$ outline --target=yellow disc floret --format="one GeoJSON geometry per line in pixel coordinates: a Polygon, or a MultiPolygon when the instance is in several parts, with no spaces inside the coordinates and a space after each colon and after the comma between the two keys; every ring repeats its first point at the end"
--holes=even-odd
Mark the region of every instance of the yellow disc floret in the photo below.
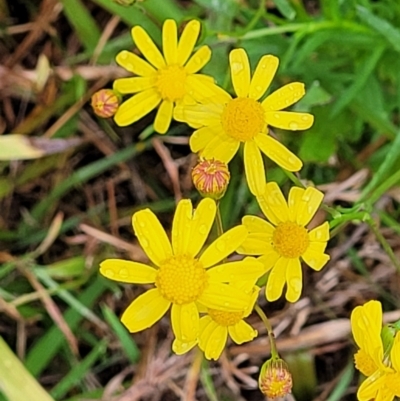
{"type": "Polygon", "coordinates": [[[275,250],[282,256],[288,258],[297,258],[301,256],[307,249],[309,245],[309,240],[308,233],[307,229],[293,222],[284,222],[278,224],[274,231],[272,238],[272,244],[275,250]]]}
{"type": "Polygon", "coordinates": [[[239,141],[244,142],[251,140],[258,134],[264,131],[266,127],[265,120],[265,113],[260,103],[253,99],[249,98],[243,98],[239,97],[230,101],[226,106],[222,114],[221,119],[223,128],[226,134],[239,141]]]}
{"type": "Polygon", "coordinates": [[[387,375],[385,383],[388,388],[393,395],[396,395],[396,397],[400,397],[400,375],[397,371],[397,373],[391,373],[387,375]]]}
{"type": "Polygon", "coordinates": [[[364,375],[368,377],[369,376],[373,374],[377,369],[377,367],[371,356],[367,354],[364,350],[360,349],[354,356],[355,367],[364,375]]]}
{"type": "Polygon", "coordinates": [[[180,305],[189,303],[195,301],[200,297],[207,285],[208,279],[205,269],[199,261],[189,256],[181,255],[176,256],[172,256],[161,264],[156,277],[155,284],[163,296],[172,303],[180,305]]]}
{"type": "Polygon", "coordinates": [[[180,100],[185,96],[186,92],[185,86],[186,80],[186,73],[183,67],[176,65],[171,65],[159,70],[157,74],[156,87],[162,99],[171,101],[172,102],[180,100]]]}
{"type": "Polygon", "coordinates": [[[232,326],[236,324],[243,318],[244,314],[243,312],[228,312],[212,309],[208,309],[208,313],[211,318],[218,324],[222,326],[232,326]]]}

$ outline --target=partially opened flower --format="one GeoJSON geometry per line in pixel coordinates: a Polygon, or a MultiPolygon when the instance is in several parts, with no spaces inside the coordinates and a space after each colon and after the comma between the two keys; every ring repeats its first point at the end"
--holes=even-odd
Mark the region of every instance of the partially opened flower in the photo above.
{"type": "Polygon", "coordinates": [[[295,302],[300,298],[302,287],[302,278],[301,259],[314,270],[319,271],[329,261],[329,255],[324,253],[329,237],[329,226],[327,222],[309,231],[306,227],[318,209],[323,199],[323,194],[316,189],[311,187],[304,189],[292,186],[287,203],[278,185],[274,182],[266,183],[263,195],[257,197],[258,204],[270,223],[257,216],[245,216],[241,221],[249,230],[248,236],[237,252],[249,255],[262,255],[258,260],[262,261],[266,272],[270,271],[266,287],[266,297],[268,301],[275,301],[280,297],[286,283],[286,299],[290,302],[295,302]]]}
{"type": "Polygon", "coordinates": [[[210,308],[207,309],[207,315],[200,318],[200,326],[199,347],[204,351],[206,359],[212,359],[217,360],[220,356],[227,342],[228,334],[236,344],[241,344],[253,340],[257,335],[257,330],[253,329],[249,324],[244,321],[244,318],[248,317],[252,311],[259,292],[259,287],[255,286],[253,282],[245,283],[233,283],[231,285],[240,291],[244,291],[250,295],[249,301],[245,310],[235,312],[218,310],[210,308]]]}
{"type": "Polygon", "coordinates": [[[384,347],[381,336],[382,328],[382,307],[380,301],[370,301],[365,304],[354,309],[351,315],[351,325],[354,338],[359,349],[354,357],[356,368],[367,377],[358,390],[357,397],[359,401],[368,401],[373,399],[380,401],[392,401],[395,396],[400,397],[400,332],[392,339],[390,352],[385,353],[384,347]]]}
{"type": "Polygon", "coordinates": [[[200,254],[213,224],[216,212],[216,202],[209,198],[202,200],[194,212],[190,200],[183,200],[178,203],[172,226],[172,245],[158,219],[149,209],[142,210],[132,215],[133,227],[140,244],[150,260],[156,267],[137,262],[117,259],[108,259],[101,263],[100,272],[109,279],[127,283],[146,284],[153,283],[156,287],[147,291],[132,302],[121,317],[122,322],[132,332],[138,332],[151,326],[162,317],[171,306],[172,329],[176,337],[173,348],[176,353],[184,353],[197,342],[199,331],[199,318],[198,303],[208,308],[233,312],[243,310],[248,306],[250,295],[227,284],[232,281],[254,281],[262,274],[263,268],[261,263],[252,258],[246,258],[242,261],[222,262],[230,254],[243,242],[247,235],[247,229],[242,225],[230,229],[211,244],[200,254]]]}
{"type": "Polygon", "coordinates": [[[120,106],[114,118],[116,123],[120,126],[126,126],[138,120],[159,106],[154,125],[155,131],[162,134],[167,132],[170,124],[175,104],[192,103],[199,97],[210,95],[216,86],[212,77],[196,73],[210,60],[211,52],[208,46],[202,46],[191,56],[200,32],[200,23],[196,20],[192,20],[186,25],[178,43],[177,32],[177,26],[174,20],[169,19],[164,22],[162,35],[163,55],[144,29],[136,25],[132,30],[132,36],[136,45],[148,62],[131,52],[125,50],[119,53],[116,58],[117,63],[128,71],[132,73],[137,77],[116,79],[113,88],[122,94],[135,94],[120,106]]]}
{"type": "Polygon", "coordinates": [[[174,118],[179,121],[185,121],[191,126],[197,129],[190,138],[190,146],[192,151],[207,159],[214,158],[228,163],[236,153],[241,143],[244,143],[244,162],[246,178],[251,192],[255,195],[261,194],[264,189],[265,177],[264,165],[261,152],[265,154],[283,168],[290,171],[299,171],[302,166],[302,161],[268,133],[268,126],[292,130],[301,130],[308,129],[314,123],[312,114],[281,111],[295,103],[305,95],[304,84],[297,82],[286,85],[261,100],[272,80],[278,67],[279,61],[277,57],[270,55],[262,56],[251,79],[249,59],[244,49],[233,49],[230,54],[230,64],[232,83],[237,97],[232,97],[229,93],[222,91],[209,98],[205,98],[197,105],[181,105],[175,109],[174,118]]]}

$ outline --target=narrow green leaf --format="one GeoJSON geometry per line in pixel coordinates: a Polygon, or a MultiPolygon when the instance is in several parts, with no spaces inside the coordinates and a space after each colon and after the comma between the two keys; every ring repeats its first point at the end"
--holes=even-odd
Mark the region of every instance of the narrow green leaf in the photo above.
{"type": "Polygon", "coordinates": [[[88,51],[93,52],[100,38],[101,34],[96,22],[87,9],[80,0],[60,0],[63,5],[64,13],[76,32],[80,40],[83,45],[88,51]]]}
{"type": "Polygon", "coordinates": [[[9,401],[54,401],[52,397],[47,393],[28,371],[22,363],[8,346],[1,336],[0,338],[0,388],[9,401]]]}
{"type": "Polygon", "coordinates": [[[364,22],[377,32],[384,36],[397,52],[400,52],[400,30],[397,29],[387,21],[375,15],[366,8],[361,6],[357,6],[357,13],[360,18],[364,22]]]}
{"type": "Polygon", "coordinates": [[[117,317],[112,310],[105,305],[104,304],[101,308],[106,321],[111,327],[114,332],[119,339],[121,343],[123,350],[126,354],[132,364],[136,364],[140,356],[140,352],[133,339],[117,317]]]}
{"type": "Polygon", "coordinates": [[[274,2],[276,6],[280,12],[285,18],[289,20],[293,20],[296,16],[296,12],[288,0],[274,0],[274,2]]]}

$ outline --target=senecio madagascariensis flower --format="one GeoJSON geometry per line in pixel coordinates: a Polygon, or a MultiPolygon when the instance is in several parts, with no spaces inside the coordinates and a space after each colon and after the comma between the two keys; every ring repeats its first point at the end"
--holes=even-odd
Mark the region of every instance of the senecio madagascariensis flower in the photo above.
{"type": "Polygon", "coordinates": [[[270,399],[274,399],[279,397],[283,397],[290,393],[291,393],[293,383],[292,376],[286,363],[286,362],[279,358],[278,359],[272,358],[265,362],[262,367],[260,372],[259,379],[259,387],[263,394],[264,394],[270,399]]]}
{"type": "Polygon", "coordinates": [[[382,341],[381,335],[382,329],[382,307],[380,301],[370,301],[365,304],[354,309],[351,315],[351,325],[354,338],[359,349],[355,355],[355,365],[357,369],[367,377],[358,390],[357,397],[359,401],[369,401],[373,399],[376,401],[391,401],[396,397],[400,397],[400,332],[397,332],[393,341],[386,350],[382,341]]]}
{"type": "Polygon", "coordinates": [[[134,42],[147,61],[144,60],[135,54],[124,50],[117,55],[116,60],[119,65],[137,76],[128,78],[122,78],[114,81],[114,89],[123,94],[135,94],[120,106],[114,118],[116,123],[120,126],[126,126],[137,121],[157,107],[158,109],[154,124],[155,131],[161,134],[166,133],[169,127],[175,105],[187,103],[194,103],[203,96],[210,96],[216,86],[212,77],[196,73],[209,61],[212,52],[208,46],[202,46],[191,56],[200,32],[200,21],[194,20],[187,23],[178,42],[177,35],[177,26],[174,20],[169,19],[164,22],[162,35],[163,55],[145,30],[139,26],[135,26],[131,31],[134,42]]]}
{"type": "Polygon", "coordinates": [[[257,259],[265,265],[265,272],[270,271],[266,287],[266,297],[268,301],[275,301],[281,296],[285,282],[287,286],[286,299],[290,302],[295,302],[300,298],[302,287],[302,278],[301,259],[317,272],[329,261],[329,255],[324,253],[329,237],[329,224],[326,222],[310,231],[306,228],[322,202],[323,194],[316,189],[311,187],[304,189],[292,186],[287,203],[277,183],[271,182],[266,184],[264,194],[257,197],[260,208],[270,223],[257,216],[243,216],[242,223],[250,230],[247,238],[237,252],[248,255],[262,255],[257,259]]]}
{"type": "Polygon", "coordinates": [[[270,55],[266,55],[261,58],[256,68],[252,79],[248,57],[244,49],[233,49],[229,55],[232,83],[236,94],[234,98],[228,93],[222,90],[211,98],[200,99],[200,104],[194,105],[181,105],[175,108],[174,118],[179,121],[184,121],[192,127],[197,129],[190,138],[190,146],[192,151],[207,159],[214,158],[228,163],[235,155],[241,143],[244,143],[244,162],[246,178],[251,192],[255,195],[261,194],[265,188],[265,172],[261,151],[283,168],[289,171],[299,171],[302,166],[302,161],[268,133],[268,126],[292,130],[305,130],[312,126],[314,119],[311,114],[282,111],[296,102],[303,97],[305,93],[304,84],[297,82],[287,84],[261,100],[270,85],[278,67],[279,61],[277,57],[270,55]]]}
{"type": "Polygon", "coordinates": [[[204,351],[205,358],[217,360],[220,356],[225,346],[227,340],[228,334],[236,344],[241,344],[252,340],[258,335],[257,330],[254,329],[243,319],[249,316],[253,309],[260,289],[251,282],[233,283],[232,286],[236,287],[239,291],[243,291],[250,294],[250,298],[245,310],[236,312],[230,312],[212,309],[208,309],[206,316],[201,317],[200,322],[199,348],[204,351]]]}
{"type": "Polygon", "coordinates": [[[172,225],[172,244],[157,217],[148,209],[142,210],[134,214],[132,220],[134,230],[140,244],[150,260],[156,267],[137,262],[117,259],[107,259],[100,264],[100,273],[109,279],[127,283],[146,284],[154,283],[155,287],[147,291],[132,302],[123,314],[121,320],[131,332],[138,332],[151,326],[162,317],[170,307],[172,328],[176,338],[173,344],[173,351],[178,354],[185,353],[197,343],[199,334],[199,306],[229,312],[239,312],[245,310],[249,302],[250,295],[228,284],[232,282],[250,281],[254,283],[263,271],[263,265],[254,258],[249,257],[240,261],[223,262],[243,241],[247,235],[247,229],[243,224],[230,229],[212,243],[200,254],[213,224],[216,213],[216,202],[209,198],[202,200],[194,212],[190,200],[182,200],[178,203],[172,225]]]}

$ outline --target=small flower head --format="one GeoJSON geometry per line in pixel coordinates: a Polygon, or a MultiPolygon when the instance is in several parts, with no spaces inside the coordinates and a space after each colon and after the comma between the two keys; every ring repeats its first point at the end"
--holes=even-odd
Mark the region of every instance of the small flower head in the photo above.
{"type": "Polygon", "coordinates": [[[250,255],[261,255],[259,260],[263,262],[265,267],[265,273],[271,270],[266,287],[266,297],[268,301],[275,301],[280,297],[286,283],[286,299],[290,302],[295,302],[300,298],[302,287],[302,280],[301,259],[317,272],[329,261],[329,255],[324,253],[329,237],[329,226],[327,222],[309,231],[306,227],[317,211],[323,199],[323,194],[316,189],[311,187],[304,189],[297,187],[292,187],[289,193],[288,201],[286,201],[278,185],[274,182],[266,183],[263,195],[258,196],[257,200],[261,209],[270,222],[255,216],[245,216],[241,221],[249,229],[249,235],[242,245],[238,250],[239,253],[250,255]]]}
{"type": "Polygon", "coordinates": [[[108,118],[114,116],[118,109],[120,102],[120,98],[118,94],[114,90],[110,89],[101,89],[93,94],[91,100],[91,105],[96,115],[103,118],[108,118]]]}
{"type": "Polygon", "coordinates": [[[271,358],[271,359],[265,362],[262,367],[260,372],[259,379],[259,387],[261,392],[269,398],[273,399],[279,397],[283,397],[291,392],[292,387],[293,383],[291,374],[286,363],[281,359],[275,359],[271,358]]]}
{"type": "Polygon", "coordinates": [[[238,291],[243,291],[249,295],[249,301],[245,310],[232,312],[209,308],[206,310],[207,314],[200,319],[200,326],[199,345],[200,349],[204,351],[206,358],[217,360],[220,356],[225,346],[228,336],[237,344],[241,344],[252,340],[258,335],[257,330],[253,329],[244,319],[249,316],[252,311],[258,296],[259,291],[259,287],[255,286],[253,282],[237,283],[231,283],[232,287],[237,288],[238,291]]]}
{"type": "Polygon", "coordinates": [[[217,200],[221,199],[224,195],[230,180],[230,173],[227,164],[218,160],[210,159],[212,160],[202,160],[192,169],[192,177],[193,183],[196,188],[203,197],[209,197],[217,200]]]}
{"type": "Polygon", "coordinates": [[[175,106],[180,104],[193,103],[198,99],[211,92],[216,85],[211,77],[197,74],[208,62],[211,56],[211,49],[207,46],[202,46],[192,55],[193,50],[199,36],[201,26],[198,20],[193,20],[187,23],[178,42],[176,21],[168,19],[164,22],[162,34],[163,55],[145,30],[139,26],[135,26],[132,30],[132,37],[136,45],[147,61],[142,59],[134,53],[124,50],[117,55],[116,60],[119,65],[136,76],[118,79],[114,83],[114,88],[122,94],[132,94],[132,96],[122,104],[115,116],[115,122],[120,126],[127,126],[138,120],[158,107],[154,123],[154,130],[161,134],[166,133],[170,125],[175,106]]]}
{"type": "Polygon", "coordinates": [[[270,55],[266,55],[261,58],[252,77],[248,57],[244,49],[233,49],[229,55],[232,83],[237,97],[233,97],[228,93],[221,89],[200,100],[201,104],[193,105],[182,105],[177,107],[174,112],[174,118],[179,121],[184,121],[196,129],[190,139],[190,146],[192,151],[207,159],[215,158],[228,163],[235,155],[242,143],[244,147],[244,165],[246,177],[250,191],[255,195],[263,194],[265,179],[265,173],[262,152],[283,168],[289,171],[299,171],[302,166],[302,161],[278,141],[268,134],[268,126],[291,130],[304,130],[311,127],[314,119],[312,114],[282,111],[302,98],[305,93],[304,84],[297,82],[288,84],[277,90],[261,100],[268,88],[277,70],[279,62],[277,57],[270,55]]]}
{"type": "Polygon", "coordinates": [[[176,337],[173,346],[174,353],[181,354],[186,352],[197,343],[199,334],[199,304],[208,308],[231,312],[242,312],[249,303],[250,295],[229,285],[231,281],[255,281],[262,273],[262,264],[250,257],[238,262],[223,262],[223,260],[237,248],[247,236],[247,229],[242,225],[232,228],[218,238],[199,255],[206,241],[214,221],[216,212],[216,202],[208,197],[201,201],[194,212],[191,200],[182,200],[178,203],[172,226],[172,242],[168,239],[167,235],[156,216],[148,209],[142,210],[134,214],[132,220],[134,230],[143,249],[154,266],[136,262],[117,259],[107,259],[100,264],[100,273],[109,279],[127,283],[146,284],[154,284],[154,287],[135,299],[122,315],[121,321],[132,332],[137,332],[152,326],[158,320],[171,308],[172,329],[176,337]]]}

